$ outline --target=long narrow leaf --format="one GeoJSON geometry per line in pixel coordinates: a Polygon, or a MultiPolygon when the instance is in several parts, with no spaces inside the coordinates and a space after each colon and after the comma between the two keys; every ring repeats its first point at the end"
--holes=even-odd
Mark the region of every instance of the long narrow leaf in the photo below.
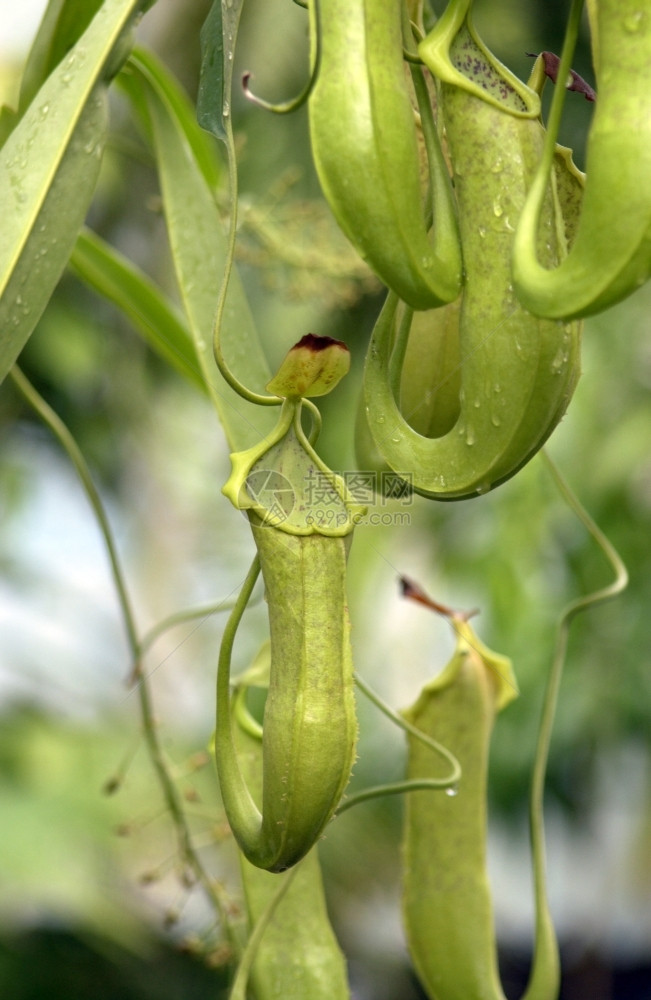
{"type": "Polygon", "coordinates": [[[19,105],[19,114],[23,112],[29,105],[42,85],[53,70],[77,42],[102,4],[102,0],[49,0],[30,50],[25,66],[21,82],[19,105]]]}
{"type": "MultiPolygon", "coordinates": [[[[208,186],[213,190],[217,190],[222,180],[223,172],[222,162],[216,151],[216,140],[197,125],[195,108],[174,77],[166,71],[160,62],[147,50],[138,49],[134,54],[135,61],[145,68],[156,81],[156,86],[176,121],[208,186]]],[[[146,97],[127,65],[125,71],[119,75],[116,81],[127,94],[138,117],[141,125],[147,132],[149,140],[152,141],[149,116],[146,97]]]]}
{"type": "Polygon", "coordinates": [[[224,119],[230,114],[229,99],[233,69],[233,47],[243,3],[243,0],[235,0],[225,5],[219,0],[213,0],[213,4],[202,27],[201,34],[201,51],[202,55],[200,80],[197,105],[197,119],[202,127],[220,139],[225,140],[226,134],[224,119]]]}
{"type": "MultiPolygon", "coordinates": [[[[130,69],[146,97],[159,172],[169,236],[178,282],[203,373],[232,450],[243,450],[258,442],[274,426],[277,416],[273,407],[260,407],[240,398],[225,381],[216,367],[212,351],[212,330],[217,298],[226,253],[226,238],[213,193],[198,164],[187,136],[188,122],[180,121],[173,104],[168,98],[168,88],[173,85],[162,66],[150,56],[137,53],[130,60],[130,69]]],[[[223,323],[222,340],[224,354],[236,376],[257,391],[262,391],[270,375],[241,283],[235,271],[230,283],[223,323]]]]}
{"type": "Polygon", "coordinates": [[[83,229],[78,238],[69,263],[74,273],[88,285],[119,308],[130,320],[156,352],[200,389],[206,391],[193,342],[187,327],[178,311],[155,284],[132,263],[90,230],[83,229]]]}
{"type": "Polygon", "coordinates": [[[78,42],[47,79],[0,151],[0,218],[3,222],[0,252],[0,382],[4,378],[37,323],[68,260],[96,184],[106,129],[106,87],[103,77],[112,54],[141,5],[143,0],[106,0],[78,42]]]}

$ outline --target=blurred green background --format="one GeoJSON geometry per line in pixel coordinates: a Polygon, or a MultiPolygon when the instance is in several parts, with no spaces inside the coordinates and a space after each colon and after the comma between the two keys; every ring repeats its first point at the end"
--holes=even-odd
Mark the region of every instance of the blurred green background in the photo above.
{"type": "MultiPolygon", "coordinates": [[[[223,941],[204,900],[177,877],[174,836],[142,744],[135,693],[127,687],[128,653],[105,556],[83,495],[66,458],[7,383],[0,394],[0,994],[15,999],[217,997],[225,981],[223,941]],[[107,782],[125,771],[118,793],[106,795],[107,782]]],[[[651,285],[625,303],[585,323],[582,381],[549,450],[628,565],[632,581],[624,597],[578,619],[573,627],[550,760],[547,809],[550,896],[564,955],[563,1000],[643,1000],[651,997],[651,803],[649,769],[651,698],[651,285]]],[[[568,601],[608,581],[605,560],[560,499],[540,460],[535,460],[520,475],[491,494],[468,502],[378,507],[377,514],[407,514],[409,525],[384,524],[358,529],[350,561],[350,598],[356,667],[394,707],[404,706],[445,662],[453,646],[447,624],[399,598],[397,577],[404,572],[444,603],[482,610],[476,626],[484,642],[513,658],[522,694],[498,722],[492,759],[490,860],[506,992],[518,997],[527,968],[532,926],[525,803],[538,715],[559,612],[568,601]]],[[[27,374],[74,431],[108,506],[142,629],[174,610],[230,594],[240,585],[253,550],[246,522],[219,493],[230,469],[225,444],[210,405],[158,360],[117,313],[66,275],[20,360],[27,374]]],[[[344,339],[353,351],[353,372],[324,407],[323,457],[341,471],[353,468],[352,431],[365,345],[381,301],[380,290],[333,228],[310,163],[306,113],[273,117],[237,96],[232,104],[240,154],[242,204],[239,264],[272,367],[307,330],[344,339]]],[[[330,828],[321,848],[333,918],[349,961],[356,1000],[404,1000],[421,995],[409,968],[400,923],[400,801],[362,805],[330,828]]],[[[238,877],[211,765],[195,767],[212,734],[216,656],[223,620],[216,616],[171,631],[155,645],[146,663],[165,749],[176,768],[203,857],[235,908],[239,901],[238,877]]],[[[154,169],[119,97],[114,98],[112,139],[89,224],[175,294],[154,169]]],[[[300,90],[308,65],[306,13],[288,0],[247,0],[236,72],[250,69],[253,90],[273,101],[300,90]]],[[[566,3],[477,0],[477,24],[488,45],[514,70],[526,78],[530,51],[561,49],[566,3]]],[[[160,1],[140,25],[139,40],[154,47],[195,97],[198,77],[198,31],[209,7],[208,0],[160,1]]],[[[404,768],[403,735],[359,697],[361,736],[353,787],[399,778],[404,768]]],[[[582,163],[591,106],[570,94],[563,138],[582,163]]],[[[245,667],[265,632],[265,609],[257,606],[237,644],[235,668],[245,667]]],[[[0,68],[9,104],[21,55],[13,48],[0,68]]],[[[585,36],[574,67],[593,82],[585,36]]]]}

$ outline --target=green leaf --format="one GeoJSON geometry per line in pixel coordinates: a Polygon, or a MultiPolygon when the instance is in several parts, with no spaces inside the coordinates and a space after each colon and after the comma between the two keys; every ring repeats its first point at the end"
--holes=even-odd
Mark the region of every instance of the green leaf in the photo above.
{"type": "Polygon", "coordinates": [[[202,56],[200,80],[197,105],[197,119],[200,126],[220,139],[225,140],[226,134],[224,120],[230,113],[230,98],[232,79],[234,46],[243,0],[232,0],[227,4],[222,5],[222,0],[215,0],[201,30],[201,48],[202,56]]]}
{"type": "Polygon", "coordinates": [[[7,105],[0,106],[0,148],[2,147],[13,130],[18,121],[18,115],[16,111],[7,105]]]}
{"type": "Polygon", "coordinates": [[[102,0],[50,0],[45,11],[29,53],[21,82],[19,105],[20,115],[27,108],[46,79],[77,42],[102,4],[102,0]]]}
{"type": "Polygon", "coordinates": [[[80,234],[70,259],[70,267],[80,279],[119,308],[127,316],[149,344],[160,356],[203,391],[206,389],[192,339],[184,319],[159,288],[139,269],[89,229],[84,229],[80,234]]]}
{"type": "MultiPolygon", "coordinates": [[[[216,367],[212,349],[212,332],[218,292],[226,254],[226,238],[214,195],[197,161],[187,130],[200,132],[196,121],[191,123],[179,117],[177,105],[169,98],[170,89],[176,86],[160,63],[151,56],[139,52],[131,58],[129,66],[133,76],[131,87],[139,86],[147,101],[169,235],[177,278],[203,375],[225,431],[231,450],[241,451],[255,444],[273,428],[277,417],[274,407],[261,407],[242,399],[225,381],[216,367]]],[[[222,345],[230,367],[238,378],[261,391],[270,379],[270,372],[256,332],[242,285],[235,270],[230,282],[222,328],[222,345]]]]}
{"type": "MultiPolygon", "coordinates": [[[[156,85],[161,95],[177,122],[207,185],[215,191],[220,186],[224,172],[221,161],[217,155],[215,141],[197,126],[195,108],[177,82],[149,52],[138,49],[136,58],[156,81],[156,85]]],[[[136,83],[128,65],[119,76],[117,81],[129,98],[150,141],[152,141],[151,126],[146,98],[141,86],[136,83]]]]}
{"type": "Polygon", "coordinates": [[[15,361],[46,306],[66,264],[96,186],[106,130],[107,115],[105,74],[110,72],[112,58],[142,0],[106,0],[78,42],[45,82],[0,151],[0,216],[4,228],[0,252],[0,382],[15,361]]]}

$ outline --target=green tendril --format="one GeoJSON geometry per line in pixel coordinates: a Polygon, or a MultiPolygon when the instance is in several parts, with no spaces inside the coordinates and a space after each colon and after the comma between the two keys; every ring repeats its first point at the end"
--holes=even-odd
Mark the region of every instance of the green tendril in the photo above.
{"type": "Polygon", "coordinates": [[[138,636],[134,613],[111,530],[105,510],[87,464],[73,436],[62,420],[37,391],[17,365],[10,372],[11,379],[23,397],[54,435],[68,456],[75,469],[91,507],[102,536],[106,549],[127,635],[128,644],[132,654],[134,664],[132,677],[134,681],[140,676],[142,649],[138,636]]]}
{"type": "Polygon", "coordinates": [[[154,718],[152,698],[147,679],[142,669],[143,642],[139,639],[133,610],[109,520],[85,459],[69,429],[29,381],[17,365],[9,372],[14,385],[57,439],[73,465],[94,514],[108,557],[133,663],[130,682],[136,684],[143,731],[148,753],[162,792],[164,801],[175,829],[180,857],[195,875],[218,915],[232,945],[237,945],[231,926],[228,903],[206,870],[194,847],[181,798],[170,774],[154,718]]]}
{"type": "MultiPolygon", "coordinates": [[[[279,397],[257,393],[245,386],[230,369],[223,354],[221,343],[221,331],[230,280],[233,269],[237,233],[238,211],[238,173],[236,152],[232,124],[232,117],[230,113],[223,118],[227,159],[227,167],[229,182],[229,225],[224,268],[217,303],[213,328],[213,352],[216,364],[225,381],[245,400],[260,405],[279,405],[283,402],[279,397]]],[[[230,90],[225,97],[225,106],[231,107],[231,95],[230,90]]]]}
{"type": "MultiPolygon", "coordinates": [[[[199,605],[173,613],[160,620],[145,633],[140,641],[141,655],[148,651],[163,634],[180,625],[199,620],[199,627],[216,614],[232,610],[236,598],[226,598],[219,601],[199,605]]],[[[260,599],[251,599],[250,606],[259,603],[260,599]]]]}
{"type": "Polygon", "coordinates": [[[373,786],[351,795],[342,801],[334,814],[333,820],[353,807],[376,798],[426,790],[441,790],[456,788],[462,776],[462,770],[459,761],[449,750],[395,712],[363,679],[359,674],[355,674],[355,683],[364,694],[382,713],[399,727],[413,736],[449,762],[451,766],[451,773],[447,777],[438,779],[430,778],[407,780],[373,786]]]}
{"type": "Polygon", "coordinates": [[[625,564],[613,546],[582,505],[547,452],[543,450],[541,455],[561,495],[603,553],[613,570],[615,578],[611,584],[570,602],[561,613],[557,628],[555,650],[545,690],[530,790],[530,835],[534,873],[536,939],[531,977],[523,1000],[544,1000],[549,994],[550,971],[557,976],[558,960],[557,946],[546,897],[546,869],[543,812],[543,799],[545,779],[551,736],[571,624],[576,615],[615,597],[622,593],[628,582],[628,574],[625,564]]]}
{"type": "Polygon", "coordinates": [[[314,447],[318,439],[322,426],[322,419],[321,412],[313,401],[304,397],[301,404],[309,411],[312,422],[309,435],[307,437],[310,446],[314,447]]]}
{"type": "Polygon", "coordinates": [[[404,731],[410,733],[422,743],[444,758],[450,763],[452,770],[449,777],[437,780],[437,785],[431,787],[452,787],[460,781],[462,774],[461,767],[456,757],[448,749],[393,710],[368,684],[360,675],[355,673],[355,683],[369,700],[388,718],[404,731]]]}
{"type": "MultiPolygon", "coordinates": [[[[246,97],[259,107],[276,114],[287,114],[296,111],[306,103],[314,87],[319,72],[321,57],[320,30],[317,30],[314,45],[314,52],[312,69],[308,80],[300,92],[293,98],[281,103],[268,102],[256,95],[250,90],[248,85],[251,78],[250,72],[243,75],[242,85],[246,97]]],[[[315,2],[317,24],[320,29],[320,15],[318,2],[315,2]]],[[[300,6],[307,10],[308,4],[293,0],[300,6]]]]}

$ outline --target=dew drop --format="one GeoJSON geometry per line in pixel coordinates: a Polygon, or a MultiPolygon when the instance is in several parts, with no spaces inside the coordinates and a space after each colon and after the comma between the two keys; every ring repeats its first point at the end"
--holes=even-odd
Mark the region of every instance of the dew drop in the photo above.
{"type": "Polygon", "coordinates": [[[49,103],[46,103],[41,106],[39,110],[39,114],[41,119],[45,119],[49,112],[49,103]]]}
{"type": "Polygon", "coordinates": [[[503,214],[503,208],[499,198],[496,198],[493,203],[493,212],[496,218],[500,218],[503,214]]]}
{"type": "Polygon", "coordinates": [[[491,167],[491,172],[494,174],[498,174],[502,172],[504,168],[503,162],[501,158],[498,158],[495,162],[491,167]]]}
{"type": "Polygon", "coordinates": [[[450,797],[456,797],[458,794],[458,787],[455,783],[455,785],[450,786],[445,789],[445,794],[450,797]]]}
{"type": "Polygon", "coordinates": [[[381,414],[377,416],[376,421],[379,424],[383,424],[385,421],[385,415],[381,414]]]}
{"type": "Polygon", "coordinates": [[[624,29],[628,33],[633,34],[638,32],[642,26],[644,16],[643,11],[637,11],[625,18],[623,22],[624,29]]]}
{"type": "Polygon", "coordinates": [[[478,233],[480,238],[485,238],[486,234],[486,228],[482,226],[481,225],[478,229],[478,233]]]}
{"type": "Polygon", "coordinates": [[[393,443],[398,444],[400,443],[401,439],[401,435],[397,434],[398,435],[394,435],[391,439],[393,443]]]}
{"type": "Polygon", "coordinates": [[[558,375],[562,371],[563,367],[567,360],[566,352],[560,347],[551,363],[551,374],[558,375]]]}

